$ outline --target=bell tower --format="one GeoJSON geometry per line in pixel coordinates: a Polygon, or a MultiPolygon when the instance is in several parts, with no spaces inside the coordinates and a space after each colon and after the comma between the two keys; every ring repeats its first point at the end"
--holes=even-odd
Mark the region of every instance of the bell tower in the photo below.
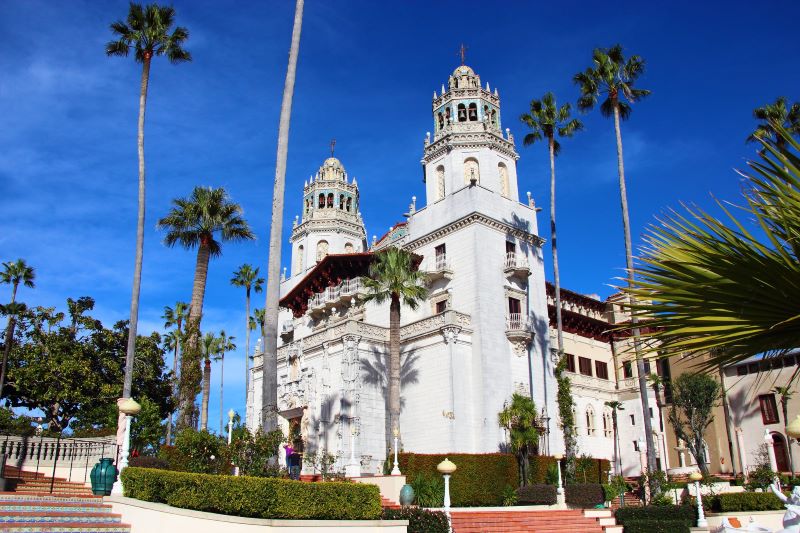
{"type": "Polygon", "coordinates": [[[434,134],[432,140],[429,133],[426,137],[422,162],[425,170],[427,205],[443,200],[464,187],[479,186],[488,189],[509,200],[518,201],[516,161],[519,157],[515,149],[513,137],[508,129],[503,136],[500,112],[500,100],[497,88],[492,92],[488,83],[482,88],[480,78],[469,66],[461,64],[449,77],[447,90],[442,84],[441,95],[433,94],[434,134]]]}
{"type": "Polygon", "coordinates": [[[359,208],[359,191],[355,176],[351,181],[341,162],[333,154],[334,140],[331,144],[331,157],[326,159],[316,174],[304,183],[302,217],[296,217],[294,223],[290,240],[292,244],[292,260],[291,273],[292,277],[304,274],[326,255],[363,252],[366,248],[366,232],[359,208]]]}

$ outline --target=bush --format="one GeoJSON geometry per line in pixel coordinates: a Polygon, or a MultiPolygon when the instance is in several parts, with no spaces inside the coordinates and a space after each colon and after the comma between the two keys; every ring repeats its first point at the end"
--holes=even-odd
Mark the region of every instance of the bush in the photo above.
{"type": "Polygon", "coordinates": [[[517,504],[518,500],[516,489],[509,485],[504,488],[503,493],[503,500],[502,502],[503,506],[513,506],[517,504]]]}
{"type": "Polygon", "coordinates": [[[566,502],[571,505],[583,508],[594,508],[595,506],[603,504],[605,500],[602,485],[598,483],[578,483],[566,486],[565,491],[566,502]]]}
{"type": "Polygon", "coordinates": [[[453,506],[498,506],[503,504],[503,491],[507,485],[517,486],[519,482],[517,463],[515,457],[509,454],[424,454],[400,453],[399,458],[400,468],[412,486],[415,478],[420,475],[441,477],[435,467],[447,457],[457,465],[457,469],[452,475],[450,482],[451,501],[453,506]]]}
{"type": "Polygon", "coordinates": [[[448,533],[449,527],[447,516],[442,511],[430,511],[423,509],[408,507],[400,509],[384,509],[381,518],[385,520],[408,520],[409,524],[407,530],[408,533],[448,533]]]}
{"type": "Polygon", "coordinates": [[[414,491],[416,504],[421,507],[435,508],[443,506],[444,494],[444,482],[442,477],[438,475],[428,475],[424,473],[419,473],[410,484],[414,491]]]}
{"type": "Polygon", "coordinates": [[[129,459],[128,466],[134,467],[167,470],[169,469],[169,464],[167,460],[158,457],[146,456],[137,456],[129,459]]]}
{"type": "Polygon", "coordinates": [[[602,484],[605,501],[611,501],[617,499],[622,494],[631,490],[632,487],[628,484],[622,476],[614,476],[611,480],[611,484],[602,484]]]}
{"type": "Polygon", "coordinates": [[[355,483],[311,483],[282,479],[200,474],[128,467],[121,474],[125,496],[152,502],[163,503],[180,508],[245,517],[263,518],[356,520],[377,519],[381,516],[381,501],[378,486],[355,483]]]}
{"type": "Polygon", "coordinates": [[[696,523],[697,517],[696,507],[685,505],[660,505],[643,507],[635,506],[622,507],[616,510],[615,517],[618,523],[624,526],[625,533],[678,533],[689,532],[691,527],[696,523]]]}
{"type": "MultiPolygon", "coordinates": [[[[576,459],[576,469],[579,475],[576,481],[585,482],[604,483],[608,479],[608,475],[610,468],[610,461],[603,459],[595,459],[587,457],[576,459]],[[580,462],[580,468],[578,468],[578,462],[580,462]]],[[[535,484],[548,483],[548,469],[551,473],[550,476],[553,476],[553,483],[557,483],[556,460],[550,456],[530,456],[530,470],[529,483],[535,484]]],[[[566,474],[565,462],[562,460],[562,472],[566,474]]],[[[565,474],[565,481],[567,481],[565,474]]]]}
{"type": "Polygon", "coordinates": [[[770,492],[760,493],[744,492],[742,493],[725,493],[717,495],[711,498],[710,505],[713,512],[730,512],[761,511],[784,510],[784,505],[777,496],[770,492]]]}
{"type": "Polygon", "coordinates": [[[517,491],[517,502],[522,505],[554,505],[557,501],[557,488],[549,484],[537,484],[520,487],[517,491]]]}
{"type": "Polygon", "coordinates": [[[233,464],[239,468],[242,475],[260,477],[288,477],[287,473],[276,464],[271,464],[273,457],[277,457],[280,451],[280,446],[284,439],[283,431],[279,428],[267,433],[263,432],[260,428],[254,434],[245,428],[232,443],[230,447],[230,457],[233,464]]]}
{"type": "Polygon", "coordinates": [[[632,520],[625,523],[624,528],[624,533],[690,533],[692,526],[682,520],[661,520],[657,521],[639,520],[632,520]]]}
{"type": "Polygon", "coordinates": [[[206,431],[199,431],[192,429],[185,429],[177,435],[174,446],[165,455],[163,446],[159,455],[170,463],[170,469],[195,473],[220,474],[230,474],[230,464],[227,445],[223,439],[206,431]]]}

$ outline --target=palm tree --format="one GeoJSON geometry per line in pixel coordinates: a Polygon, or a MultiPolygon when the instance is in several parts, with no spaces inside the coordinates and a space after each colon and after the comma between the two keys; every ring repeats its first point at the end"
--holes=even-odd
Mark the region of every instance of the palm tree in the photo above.
{"type": "MultiPolygon", "coordinates": [[[[168,343],[168,350],[173,351],[174,355],[173,366],[173,399],[177,401],[178,391],[178,370],[179,352],[183,337],[183,321],[187,318],[189,311],[189,304],[184,302],[177,302],[174,309],[169,306],[165,306],[162,317],[165,321],[164,328],[170,328],[174,326],[176,329],[168,333],[164,341],[168,343]]],[[[167,420],[166,443],[167,447],[171,445],[173,414],[171,413],[167,420]]]]}
{"type": "Polygon", "coordinates": [[[794,467],[791,446],[791,442],[792,438],[789,436],[787,427],[789,422],[788,417],[788,404],[794,393],[794,388],[790,386],[776,386],[772,391],[780,396],[780,400],[784,422],[784,435],[786,436],[787,446],[790,463],[791,477],[794,477],[794,467]]]}
{"type": "Polygon", "coordinates": [[[4,344],[2,364],[0,368],[0,399],[2,396],[5,382],[7,362],[13,340],[17,316],[24,312],[24,306],[16,303],[16,296],[19,285],[21,284],[29,288],[35,288],[35,272],[34,268],[27,265],[24,259],[19,258],[17,261],[5,262],[2,263],[3,269],[0,273],[0,283],[5,284],[10,284],[12,287],[12,294],[10,303],[4,307],[4,311],[8,316],[8,322],[6,328],[4,344]]]}
{"type": "Polygon", "coordinates": [[[191,60],[191,54],[182,47],[188,36],[188,30],[183,27],[177,27],[170,33],[174,21],[175,11],[172,7],[162,7],[152,3],[145,7],[131,2],[126,23],[120,20],[112,23],[110,27],[115,39],[106,44],[106,54],[110,56],[127,56],[133,47],[136,62],[143,64],[140,87],[137,143],[138,149],[138,210],[135,264],[130,313],[129,332],[127,344],[123,397],[127,398],[131,396],[135,347],[137,332],[139,299],[141,279],[145,218],[145,182],[144,133],[145,113],[151,61],[154,56],[166,56],[171,63],[175,64],[191,60]]]}
{"type": "Polygon", "coordinates": [[[614,465],[615,475],[619,476],[623,475],[622,471],[619,442],[618,423],[618,419],[617,412],[625,409],[622,403],[618,401],[606,401],[604,404],[612,410],[612,423],[614,435],[614,458],[615,463],[614,465]]]}
{"type": "Polygon", "coordinates": [[[376,253],[369,269],[369,277],[364,280],[367,293],[364,297],[364,301],[373,301],[379,305],[388,300],[390,304],[389,348],[389,378],[388,397],[390,420],[390,429],[399,431],[401,362],[400,351],[400,329],[401,305],[405,305],[414,311],[427,294],[427,290],[424,286],[425,277],[417,268],[415,257],[407,251],[394,247],[390,247],[376,253]]]}
{"type": "Polygon", "coordinates": [[[234,276],[230,281],[232,285],[245,288],[246,296],[246,329],[245,382],[245,405],[247,405],[247,398],[249,391],[248,383],[249,379],[250,334],[250,303],[251,289],[258,293],[262,292],[265,280],[259,277],[259,267],[254,268],[248,264],[242,264],[234,274],[234,276]]]}
{"type": "Polygon", "coordinates": [[[234,342],[235,338],[234,336],[227,336],[224,330],[220,332],[218,345],[217,346],[217,352],[213,359],[220,362],[220,410],[219,414],[220,418],[220,435],[223,435],[224,427],[223,413],[224,411],[223,397],[224,377],[224,356],[226,352],[234,351],[237,347],[234,342]]]}
{"type": "Polygon", "coordinates": [[[266,319],[265,314],[265,310],[257,308],[253,310],[253,315],[249,319],[249,330],[255,330],[258,326],[259,331],[263,330],[265,323],[266,319]]]}
{"type": "Polygon", "coordinates": [[[535,405],[532,399],[514,392],[510,405],[506,404],[498,416],[499,425],[507,430],[511,449],[517,456],[519,468],[520,486],[527,486],[529,479],[529,455],[538,442],[539,435],[535,425],[537,414],[535,405]]]}
{"type": "Polygon", "coordinates": [[[218,352],[219,348],[220,338],[215,336],[212,332],[207,332],[202,338],[202,354],[204,358],[202,385],[201,416],[200,421],[200,429],[207,432],[208,422],[208,409],[210,394],[211,364],[211,360],[218,352]]]}
{"type": "Polygon", "coordinates": [[[262,399],[261,426],[268,433],[278,427],[277,412],[277,334],[280,291],[279,286],[280,276],[286,163],[288,151],[289,130],[302,23],[304,0],[296,0],[296,5],[286,78],[283,93],[279,126],[270,236],[266,299],[265,306],[267,318],[262,329],[263,346],[262,367],[262,399]]]}
{"type": "MultiPolygon", "coordinates": [[[[620,196],[625,247],[628,285],[633,286],[635,274],[633,260],[624,166],[623,151],[620,122],[629,118],[632,110],[631,105],[650,94],[649,90],[635,88],[634,84],[644,71],[644,59],[635,54],[626,60],[621,45],[617,44],[607,49],[595,49],[593,53],[592,66],[574,76],[574,82],[580,86],[581,96],[578,101],[579,109],[587,112],[593,108],[601,97],[605,98],[600,105],[601,114],[605,117],[613,116],[616,138],[620,196]]],[[[652,424],[648,415],[649,409],[647,381],[640,346],[640,332],[637,326],[637,316],[631,314],[631,329],[637,366],[639,389],[642,405],[647,447],[648,470],[656,471],[655,449],[652,440],[652,424]]],[[[632,295],[629,303],[634,304],[632,295]]]]}
{"type": "Polygon", "coordinates": [[[180,382],[181,423],[185,428],[193,424],[194,404],[200,383],[198,341],[209,262],[212,257],[218,257],[222,252],[221,243],[255,239],[254,235],[243,216],[241,207],[232,201],[223,188],[195,187],[190,197],[173,200],[173,209],[158,222],[158,228],[166,231],[165,244],[170,247],[179,244],[187,249],[197,248],[197,253],[192,295],[186,328],[187,340],[181,363],[180,382]],[[215,235],[219,235],[220,241],[216,240],[215,235]]]}
{"type": "Polygon", "coordinates": [[[777,134],[774,124],[780,125],[793,136],[800,134],[800,103],[796,102],[789,105],[786,97],[781,96],[777,98],[773,104],[767,104],[753,110],[753,117],[761,121],[757,126],[753,133],[747,138],[747,142],[756,142],[760,139],[768,139],[774,141],[779,150],[785,149],[786,145],[785,141],[781,136],[777,134]]]}

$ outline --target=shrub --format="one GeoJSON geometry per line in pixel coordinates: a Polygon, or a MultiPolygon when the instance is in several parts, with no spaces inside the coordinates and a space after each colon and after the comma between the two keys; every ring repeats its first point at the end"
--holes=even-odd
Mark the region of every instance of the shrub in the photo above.
{"type": "Polygon", "coordinates": [[[137,456],[129,459],[128,466],[143,468],[149,468],[167,470],[169,469],[169,465],[168,461],[160,457],[144,456],[137,456]]]}
{"type": "Polygon", "coordinates": [[[622,476],[615,476],[611,479],[611,483],[602,485],[604,494],[605,501],[611,501],[618,498],[622,494],[631,490],[631,487],[622,476]]]}
{"type": "Polygon", "coordinates": [[[574,506],[585,508],[592,508],[605,502],[602,485],[598,483],[577,483],[566,486],[565,492],[566,502],[574,506]]]}
{"type": "Polygon", "coordinates": [[[503,493],[503,500],[502,502],[503,506],[513,506],[517,504],[518,500],[516,489],[509,485],[504,488],[503,493]]]}
{"type": "Polygon", "coordinates": [[[624,528],[624,533],[690,533],[692,526],[683,520],[661,520],[657,521],[641,520],[630,520],[625,523],[624,528]]]}
{"type": "Polygon", "coordinates": [[[432,508],[443,506],[444,494],[444,482],[442,477],[438,475],[428,475],[424,473],[419,473],[410,484],[414,490],[415,498],[415,502],[418,506],[432,508]]]}
{"type": "Polygon", "coordinates": [[[509,454],[424,454],[400,453],[399,458],[400,468],[412,485],[415,479],[420,473],[441,478],[435,467],[447,457],[457,465],[457,469],[452,475],[450,482],[451,501],[453,506],[502,506],[504,488],[508,485],[517,486],[519,482],[516,458],[509,454]]]}
{"type": "Polygon", "coordinates": [[[733,512],[783,510],[784,506],[778,497],[771,492],[760,493],[744,492],[742,493],[725,493],[717,495],[711,498],[710,505],[711,509],[715,512],[733,512]]]}
{"type": "Polygon", "coordinates": [[[259,427],[255,434],[246,429],[233,441],[230,447],[230,459],[239,468],[242,475],[260,477],[286,477],[286,472],[275,464],[271,464],[272,458],[278,456],[281,444],[284,440],[284,436],[280,427],[268,433],[263,432],[259,427]]]}
{"type": "Polygon", "coordinates": [[[526,505],[554,505],[557,501],[557,490],[555,486],[548,484],[537,484],[520,487],[517,491],[517,500],[519,504],[526,505]]]}
{"type": "Polygon", "coordinates": [[[625,527],[625,533],[663,533],[686,532],[696,523],[697,517],[696,507],[685,505],[660,505],[658,506],[628,506],[617,509],[615,515],[617,522],[625,527]]]}
{"type": "MultiPolygon", "coordinates": [[[[577,457],[575,462],[579,477],[577,481],[586,482],[604,483],[608,479],[608,475],[610,468],[610,461],[603,459],[596,459],[585,456],[579,459],[577,457]]],[[[530,470],[529,483],[535,484],[546,483],[551,476],[553,484],[557,484],[556,460],[550,456],[530,456],[530,470]]],[[[562,461],[562,472],[565,473],[565,481],[567,481],[566,476],[566,469],[565,461],[562,461]]]]}
{"type": "Polygon", "coordinates": [[[431,511],[423,509],[408,507],[400,509],[384,509],[381,518],[385,520],[408,520],[409,524],[407,530],[408,533],[448,533],[449,527],[447,516],[442,511],[431,511]]]}
{"type": "Polygon", "coordinates": [[[128,467],[121,474],[125,496],[186,509],[246,517],[300,519],[378,519],[381,514],[380,494],[377,486],[353,483],[309,483],[283,479],[212,475],[128,467]]]}
{"type": "Polygon", "coordinates": [[[230,462],[228,456],[227,445],[223,439],[206,431],[199,431],[192,429],[185,429],[176,436],[172,459],[179,467],[178,469],[193,473],[224,474],[230,473],[230,462]]]}

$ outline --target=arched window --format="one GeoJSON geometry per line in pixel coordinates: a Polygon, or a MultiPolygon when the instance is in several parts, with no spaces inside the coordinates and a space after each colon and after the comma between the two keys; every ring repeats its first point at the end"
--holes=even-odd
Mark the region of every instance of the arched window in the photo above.
{"type": "Polygon", "coordinates": [[[445,119],[446,125],[450,125],[451,123],[451,108],[449,107],[447,107],[445,111],[445,119]]]}
{"type": "Polygon", "coordinates": [[[607,438],[613,438],[613,423],[612,414],[610,409],[605,409],[603,415],[603,426],[604,436],[607,438]]]}
{"type": "Polygon", "coordinates": [[[320,208],[324,208],[325,206],[325,197],[324,193],[320,193],[319,196],[318,207],[320,208]]]}
{"type": "Polygon", "coordinates": [[[321,261],[328,253],[329,246],[327,241],[323,240],[317,243],[317,251],[316,258],[317,262],[321,261]]]}
{"type": "Polygon", "coordinates": [[[297,250],[297,253],[295,257],[294,274],[299,274],[303,272],[304,258],[304,246],[300,245],[297,250]]]}
{"type": "Polygon", "coordinates": [[[442,112],[439,112],[437,116],[438,118],[438,128],[441,130],[444,126],[444,117],[442,112]]]}
{"type": "Polygon", "coordinates": [[[483,108],[483,119],[481,120],[488,122],[489,120],[490,114],[488,105],[485,105],[483,108]]]}
{"type": "Polygon", "coordinates": [[[352,203],[352,198],[350,197],[348,197],[346,203],[346,211],[350,212],[351,211],[352,203]]]}
{"type": "Polygon", "coordinates": [[[436,170],[437,196],[437,200],[440,200],[444,198],[446,193],[445,186],[445,172],[443,166],[439,166],[436,170]]]}
{"type": "Polygon", "coordinates": [[[576,435],[577,435],[578,421],[575,405],[573,405],[571,409],[572,410],[573,430],[574,430],[576,435]]]}
{"type": "Polygon", "coordinates": [[[457,112],[458,122],[466,122],[467,120],[467,115],[466,106],[462,103],[463,104],[458,104],[457,108],[457,112]]]}
{"type": "Polygon", "coordinates": [[[334,204],[334,197],[333,193],[329,193],[327,197],[327,207],[329,208],[333,208],[334,204]]]}
{"type": "Polygon", "coordinates": [[[505,164],[501,163],[498,166],[498,170],[500,179],[501,191],[502,196],[508,198],[510,193],[509,188],[509,183],[508,170],[505,164]]]}
{"type": "Polygon", "coordinates": [[[477,108],[477,104],[473,102],[469,104],[468,113],[468,117],[469,121],[477,121],[478,119],[477,108]]]}
{"type": "Polygon", "coordinates": [[[496,112],[497,111],[493,110],[491,112],[491,124],[495,127],[497,127],[498,126],[497,121],[496,112]]]}
{"type": "Polygon", "coordinates": [[[586,425],[586,432],[587,436],[594,436],[595,434],[594,412],[592,406],[588,406],[585,413],[586,425]]]}
{"type": "Polygon", "coordinates": [[[354,253],[354,247],[352,243],[348,242],[345,244],[344,251],[347,255],[348,254],[354,253]]]}
{"type": "Polygon", "coordinates": [[[480,176],[479,165],[477,160],[473,158],[467,158],[464,163],[464,175],[466,184],[476,183],[476,184],[480,182],[480,176]]]}
{"type": "Polygon", "coordinates": [[[339,198],[339,207],[342,211],[345,207],[345,195],[343,194],[341,194],[339,198]]]}

